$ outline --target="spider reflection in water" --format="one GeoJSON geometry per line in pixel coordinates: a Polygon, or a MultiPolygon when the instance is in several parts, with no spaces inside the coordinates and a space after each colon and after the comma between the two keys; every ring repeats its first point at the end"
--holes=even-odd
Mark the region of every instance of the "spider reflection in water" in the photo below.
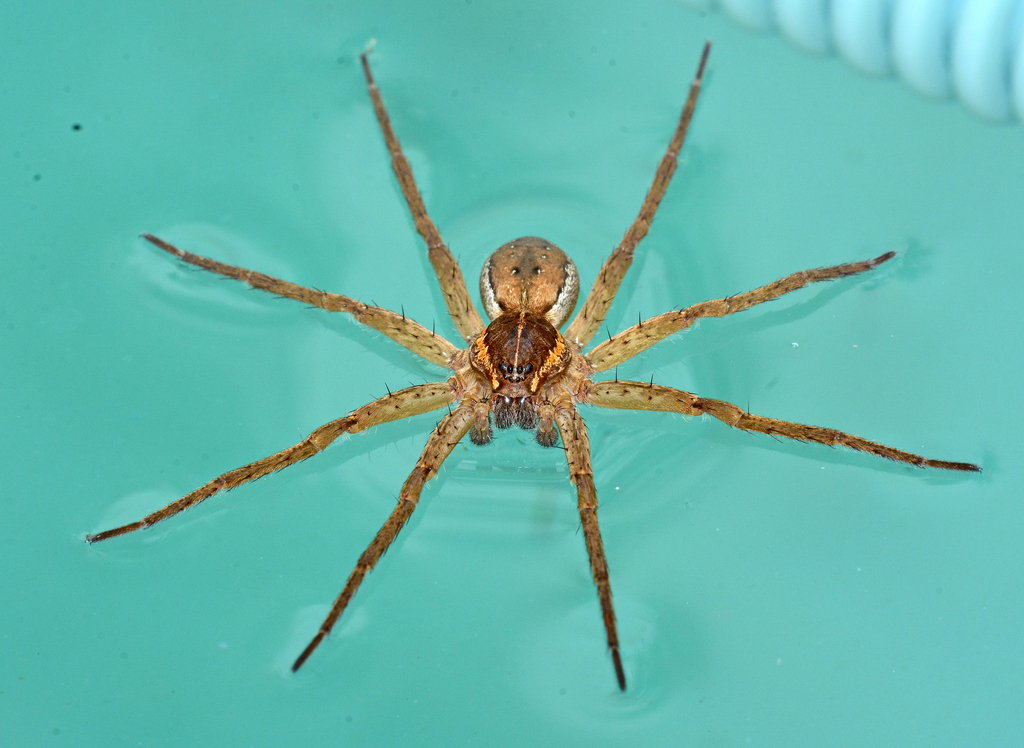
{"type": "Polygon", "coordinates": [[[865,272],[894,257],[894,251],[869,260],[795,273],[744,294],[704,302],[647,319],[583,353],[604,318],[669,185],[697,100],[710,47],[707,42],[674,133],[638,215],[603,266],[582,307],[562,334],[577,301],[580,280],[574,263],[561,249],[539,237],[523,237],[499,247],[486,261],[480,277],[480,294],[490,321],[486,326],[471,300],[459,266],[428,215],[410,167],[395,135],[364,51],[361,60],[375,113],[391,156],[392,166],[418,231],[424,239],[451,318],[468,346],[464,350],[401,314],[191,254],[148,234],[144,238],[181,260],[269,292],[331,311],[347,313],[423,358],[452,371],[447,381],[417,385],[389,394],[315,430],[308,438],[281,452],[226,473],[141,520],[87,537],[90,544],[151,526],[222,491],[229,490],[315,455],[344,433],[355,433],[386,422],[448,407],[448,411],[427,439],[427,445],[401,490],[398,503],[359,560],[319,630],[291,667],[297,671],[330,631],[365,577],[396,537],[416,507],[422,489],[465,434],[478,446],[490,442],[495,428],[517,427],[535,432],[537,443],[550,448],[561,439],[578,497],[580,519],[618,686],[626,689],[607,565],[597,518],[597,500],[587,430],[577,404],[711,416],[739,429],[833,446],[840,445],[912,465],[960,471],[980,471],[974,464],[933,460],[835,430],[752,415],[731,404],[652,383],[591,380],[593,374],[609,370],[701,318],[730,315],[814,283],[865,272]]]}

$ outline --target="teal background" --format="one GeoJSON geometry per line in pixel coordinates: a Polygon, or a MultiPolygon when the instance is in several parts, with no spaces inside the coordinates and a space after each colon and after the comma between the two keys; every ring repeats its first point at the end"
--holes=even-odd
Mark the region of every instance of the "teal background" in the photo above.
{"type": "Polygon", "coordinates": [[[8,3],[0,33],[0,253],[0,476],[0,746],[561,745],[729,746],[1012,745],[1021,739],[1024,680],[1020,391],[1024,209],[1024,133],[975,120],[956,104],[920,100],[895,81],[877,80],[677,3],[457,2],[182,3],[8,3]],[[707,37],[715,40],[705,87],[676,178],[607,322],[613,332],[666,309],[747,290],[793,271],[903,251],[876,273],[814,288],[731,318],[705,321],[620,368],[619,375],[693,390],[768,415],[838,428],[930,456],[983,463],[981,477],[922,471],[820,446],[786,443],[675,415],[586,410],[630,691],[617,692],[563,456],[510,431],[486,449],[460,444],[330,638],[297,676],[288,671],[395,499],[436,418],[431,414],[341,440],[319,457],[221,497],[146,532],[88,547],[84,534],[136,519],[227,470],[276,451],[391,388],[440,378],[444,372],[339,315],[333,316],[183,267],[135,237],[147,230],[198,253],[396,309],[457,339],[388,163],[355,56],[374,37],[376,75],[433,217],[472,280],[491,249],[523,233],[547,236],[574,256],[586,287],[639,208],[707,37]]]}

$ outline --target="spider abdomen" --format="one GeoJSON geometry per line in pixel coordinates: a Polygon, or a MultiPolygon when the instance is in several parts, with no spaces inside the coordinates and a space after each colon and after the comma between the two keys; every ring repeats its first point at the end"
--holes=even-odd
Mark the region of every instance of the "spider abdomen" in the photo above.
{"type": "Polygon", "coordinates": [[[488,316],[494,321],[503,314],[524,312],[544,318],[556,328],[566,321],[576,305],[579,289],[578,273],[575,265],[565,252],[553,244],[539,237],[522,237],[503,245],[493,252],[484,265],[480,278],[480,293],[488,316]]]}

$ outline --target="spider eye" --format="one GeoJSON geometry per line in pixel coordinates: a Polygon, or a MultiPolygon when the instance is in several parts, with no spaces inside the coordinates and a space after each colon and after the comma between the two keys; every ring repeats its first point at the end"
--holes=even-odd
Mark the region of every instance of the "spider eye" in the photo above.
{"type": "Polygon", "coordinates": [[[516,267],[513,267],[509,272],[513,275],[518,275],[520,272],[520,268],[516,267]]]}
{"type": "Polygon", "coordinates": [[[542,273],[542,268],[538,267],[534,267],[533,270],[534,275],[538,275],[542,273]]]}

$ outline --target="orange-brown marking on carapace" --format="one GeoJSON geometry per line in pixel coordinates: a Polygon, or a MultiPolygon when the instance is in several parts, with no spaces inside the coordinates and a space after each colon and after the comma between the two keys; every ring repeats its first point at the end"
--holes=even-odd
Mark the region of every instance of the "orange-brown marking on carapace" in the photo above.
{"type": "Polygon", "coordinates": [[[494,319],[471,348],[470,362],[474,369],[489,381],[495,396],[505,398],[522,398],[536,395],[545,381],[562,373],[571,361],[571,352],[557,329],[546,318],[524,311],[503,314],[494,319]]]}

